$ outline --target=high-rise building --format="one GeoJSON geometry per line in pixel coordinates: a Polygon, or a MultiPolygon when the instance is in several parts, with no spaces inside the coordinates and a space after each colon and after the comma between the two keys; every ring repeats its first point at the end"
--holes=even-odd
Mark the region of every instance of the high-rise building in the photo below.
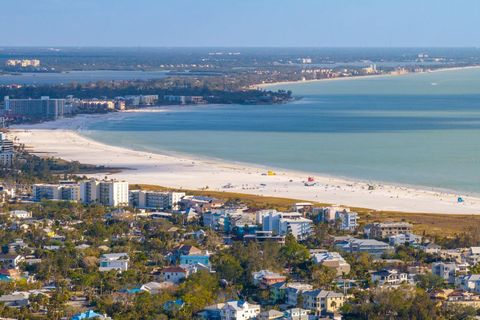
{"type": "Polygon", "coordinates": [[[34,119],[50,119],[54,120],[63,117],[64,113],[65,105],[65,99],[51,99],[47,96],[41,97],[41,99],[10,99],[7,95],[4,98],[5,105],[5,109],[10,115],[27,117],[34,119]]]}
{"type": "Polygon", "coordinates": [[[118,206],[128,206],[129,202],[129,186],[127,181],[105,180],[100,181],[96,180],[88,180],[80,182],[80,198],[82,203],[87,204],[98,203],[104,205],[117,207],[118,206]]]}
{"type": "Polygon", "coordinates": [[[13,142],[10,140],[6,139],[6,137],[4,133],[0,133],[0,165],[5,166],[11,166],[13,163],[15,153],[14,150],[13,142]]]}

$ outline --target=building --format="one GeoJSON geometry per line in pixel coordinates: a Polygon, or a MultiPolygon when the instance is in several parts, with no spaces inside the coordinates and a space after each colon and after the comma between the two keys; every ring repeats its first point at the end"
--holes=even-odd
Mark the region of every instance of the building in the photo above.
{"type": "Polygon", "coordinates": [[[128,182],[113,180],[87,180],[80,183],[80,199],[82,203],[87,204],[98,203],[103,205],[116,207],[119,206],[128,206],[129,202],[129,187],[128,182]]]}
{"type": "Polygon", "coordinates": [[[242,320],[253,319],[257,317],[260,313],[260,305],[250,304],[245,301],[230,301],[225,303],[221,310],[221,320],[242,320]]]}
{"type": "Polygon", "coordinates": [[[13,142],[12,141],[7,139],[5,134],[4,133],[0,133],[0,165],[5,166],[11,166],[13,163],[15,154],[13,142]]]}
{"type": "Polygon", "coordinates": [[[284,315],[284,313],[273,309],[271,310],[265,311],[260,313],[256,319],[259,320],[275,320],[282,319],[284,315]]]}
{"type": "Polygon", "coordinates": [[[384,239],[394,235],[412,233],[412,226],[410,223],[402,222],[387,222],[385,223],[375,223],[369,226],[369,234],[367,234],[368,237],[374,239],[384,239]]]}
{"type": "Polygon", "coordinates": [[[293,308],[285,310],[284,317],[284,319],[289,320],[308,320],[310,311],[305,309],[299,308],[293,308]]]}
{"type": "Polygon", "coordinates": [[[303,308],[313,311],[316,315],[320,315],[328,313],[333,313],[343,306],[345,299],[343,294],[331,291],[316,289],[318,290],[307,291],[303,292],[303,308]]]}
{"type": "Polygon", "coordinates": [[[127,253],[114,253],[110,254],[103,254],[100,259],[100,262],[99,271],[102,272],[114,270],[120,271],[120,272],[129,270],[128,269],[129,263],[129,257],[127,253]]]}
{"type": "Polygon", "coordinates": [[[31,219],[32,217],[32,212],[23,210],[13,210],[9,212],[10,217],[14,219],[18,219],[20,220],[27,219],[31,219]]]}
{"type": "Polygon", "coordinates": [[[270,231],[276,235],[285,235],[290,233],[298,240],[304,240],[310,236],[312,229],[313,222],[310,220],[303,217],[300,213],[294,212],[285,213],[281,212],[271,212],[263,216],[262,227],[262,231],[270,231]]]}
{"type": "Polygon", "coordinates": [[[87,113],[105,112],[115,110],[115,101],[111,100],[86,99],[76,99],[72,105],[76,112],[87,113]]]}
{"type": "Polygon", "coordinates": [[[303,292],[313,290],[313,286],[309,284],[305,283],[304,283],[292,282],[294,283],[290,283],[286,284],[285,293],[285,303],[290,306],[297,306],[298,302],[298,297],[302,295],[303,292]]]}
{"type": "Polygon", "coordinates": [[[470,247],[466,255],[466,262],[467,262],[472,265],[474,265],[478,263],[480,263],[480,247],[470,247]]]}
{"type": "Polygon", "coordinates": [[[67,181],[59,184],[34,184],[32,187],[32,196],[33,200],[38,202],[44,199],[48,200],[61,201],[80,201],[80,185],[74,182],[69,182],[67,181]]]}
{"type": "Polygon", "coordinates": [[[372,239],[365,239],[349,238],[336,244],[337,248],[347,252],[352,253],[366,252],[374,256],[378,257],[387,252],[393,250],[393,247],[384,242],[372,239]]]}
{"type": "Polygon", "coordinates": [[[353,231],[358,228],[358,213],[349,211],[345,209],[341,211],[337,211],[335,214],[335,220],[338,221],[338,229],[346,231],[353,231]]]}
{"type": "Polygon", "coordinates": [[[11,99],[7,96],[4,97],[5,108],[6,112],[12,116],[18,116],[25,117],[31,119],[44,119],[55,120],[63,117],[65,108],[65,99],[50,99],[48,96],[42,97],[39,99],[11,99]]]}
{"type": "Polygon", "coordinates": [[[40,65],[40,60],[36,59],[10,59],[6,61],[5,65],[8,67],[19,67],[23,68],[32,67],[39,67],[40,65]]]}
{"type": "Polygon", "coordinates": [[[20,263],[24,260],[24,257],[20,255],[16,254],[0,254],[0,267],[3,269],[14,269],[18,268],[20,263]]]}
{"type": "Polygon", "coordinates": [[[187,278],[189,274],[187,269],[185,269],[179,266],[171,266],[173,267],[168,267],[164,268],[161,270],[161,274],[163,281],[166,281],[171,282],[175,284],[179,284],[183,279],[187,278]]]}
{"type": "Polygon", "coordinates": [[[458,286],[463,290],[476,293],[480,293],[480,274],[471,274],[467,275],[461,276],[458,279],[458,286]]]}
{"type": "Polygon", "coordinates": [[[380,286],[396,286],[409,281],[407,273],[401,273],[394,269],[390,270],[386,269],[382,269],[382,270],[375,272],[371,274],[372,281],[380,286]]]}
{"type": "Polygon", "coordinates": [[[455,278],[458,270],[457,264],[455,263],[451,263],[437,262],[432,264],[432,273],[442,278],[449,283],[452,284],[455,282],[455,278]]]}
{"type": "Polygon", "coordinates": [[[183,265],[193,265],[198,264],[206,266],[210,265],[209,257],[210,255],[208,251],[204,253],[196,254],[180,255],[180,264],[183,265]]]}
{"type": "Polygon", "coordinates": [[[253,283],[254,285],[259,286],[266,288],[276,283],[284,282],[286,281],[286,277],[278,273],[267,270],[260,270],[260,271],[252,273],[253,283]]]}
{"type": "Polygon", "coordinates": [[[183,192],[163,192],[151,191],[137,190],[133,190],[129,192],[129,202],[131,207],[142,209],[172,210],[178,210],[180,203],[182,199],[186,194],[183,192]]]}
{"type": "Polygon", "coordinates": [[[323,265],[327,267],[335,270],[337,276],[345,275],[349,274],[350,270],[350,266],[340,254],[336,252],[325,252],[313,254],[312,258],[314,263],[323,265]]]}
{"type": "Polygon", "coordinates": [[[395,246],[403,245],[406,244],[413,245],[417,245],[421,243],[422,239],[423,238],[412,233],[405,233],[394,235],[389,237],[389,241],[390,245],[395,246]]]}

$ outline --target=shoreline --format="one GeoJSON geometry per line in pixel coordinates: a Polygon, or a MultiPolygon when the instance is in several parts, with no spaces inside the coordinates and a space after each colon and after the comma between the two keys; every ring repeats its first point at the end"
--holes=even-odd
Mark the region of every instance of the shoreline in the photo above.
{"type": "Polygon", "coordinates": [[[326,78],[318,79],[303,80],[291,81],[282,81],[267,83],[256,84],[248,86],[248,89],[267,89],[274,86],[312,83],[328,81],[344,81],[351,80],[368,79],[386,77],[393,77],[413,75],[438,72],[455,71],[463,70],[480,68],[480,65],[474,65],[476,66],[454,67],[447,67],[441,68],[425,71],[418,72],[398,73],[375,74],[369,75],[360,75],[345,77],[326,78]]]}
{"type": "MultiPolygon", "coordinates": [[[[231,192],[296,199],[378,210],[418,213],[457,214],[480,214],[480,198],[475,196],[462,196],[465,202],[461,204],[457,203],[458,194],[453,191],[431,190],[427,188],[397,185],[388,183],[359,181],[354,179],[283,169],[271,168],[266,166],[213,159],[187,154],[145,152],[104,144],[82,136],[80,132],[86,129],[86,122],[119,119],[129,113],[82,115],[70,118],[30,125],[19,125],[12,129],[8,135],[18,138],[18,142],[25,144],[27,150],[44,155],[48,155],[68,160],[74,160],[87,164],[128,168],[132,169],[109,175],[113,178],[125,180],[131,183],[161,185],[166,187],[201,190],[208,186],[208,190],[231,192]],[[309,176],[313,176],[317,185],[311,187],[303,185],[309,176]],[[265,175],[268,170],[274,170],[277,174],[273,176],[265,175]],[[375,186],[375,190],[368,190],[371,185],[375,186]]],[[[144,112],[163,112],[168,111],[167,107],[158,107],[144,112]]],[[[105,173],[88,175],[97,178],[103,178],[105,173]]]]}

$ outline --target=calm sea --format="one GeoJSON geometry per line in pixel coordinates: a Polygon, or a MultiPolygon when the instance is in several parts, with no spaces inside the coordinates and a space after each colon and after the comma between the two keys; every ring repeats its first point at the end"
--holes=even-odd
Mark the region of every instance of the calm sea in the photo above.
{"type": "Polygon", "coordinates": [[[226,105],[194,107],[177,107],[163,113],[133,113],[105,123],[93,123],[85,135],[105,143],[154,152],[172,151],[271,166],[367,180],[433,187],[480,194],[480,69],[459,70],[402,76],[366,78],[351,80],[328,81],[276,86],[272,88],[291,90],[303,99],[285,105],[253,106],[226,105]]]}

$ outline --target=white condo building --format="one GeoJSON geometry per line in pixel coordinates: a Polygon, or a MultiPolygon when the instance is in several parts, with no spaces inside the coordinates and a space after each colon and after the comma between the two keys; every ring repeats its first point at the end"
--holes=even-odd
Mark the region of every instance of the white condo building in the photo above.
{"type": "Polygon", "coordinates": [[[129,187],[128,182],[112,180],[88,180],[80,182],[80,199],[82,203],[87,204],[98,203],[104,205],[116,207],[119,206],[128,206],[129,202],[129,187]]]}
{"type": "Polygon", "coordinates": [[[300,213],[294,212],[285,213],[283,212],[271,212],[263,216],[262,223],[262,231],[270,231],[278,235],[285,235],[291,233],[296,239],[300,240],[304,240],[311,234],[313,222],[310,220],[303,217],[300,213]]]}
{"type": "Polygon", "coordinates": [[[178,210],[180,202],[186,194],[183,192],[163,192],[151,191],[137,190],[133,190],[129,192],[129,197],[130,205],[135,208],[146,209],[169,210],[178,210]]]}

